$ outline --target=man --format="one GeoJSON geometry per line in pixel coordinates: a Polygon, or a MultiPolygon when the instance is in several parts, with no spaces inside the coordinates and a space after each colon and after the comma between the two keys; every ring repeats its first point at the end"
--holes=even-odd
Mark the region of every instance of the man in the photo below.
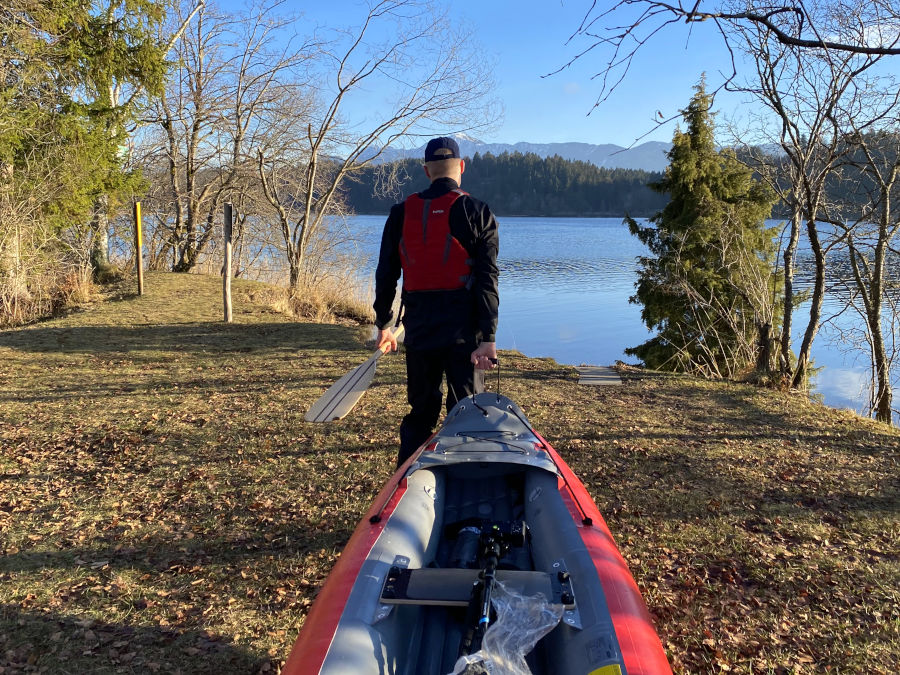
{"type": "Polygon", "coordinates": [[[465,166],[455,139],[443,137],[433,139],[426,145],[424,170],[432,186],[392,207],[384,229],[376,274],[375,307],[378,347],[388,343],[394,351],[398,343],[391,330],[392,308],[398,278],[403,270],[403,285],[400,310],[405,330],[408,399],[411,409],[401,422],[398,467],[430,436],[440,415],[442,377],[446,375],[448,386],[446,405],[448,412],[460,399],[483,390],[484,370],[492,369],[496,362],[495,334],[498,316],[498,225],[488,206],[459,189],[465,166]]]}

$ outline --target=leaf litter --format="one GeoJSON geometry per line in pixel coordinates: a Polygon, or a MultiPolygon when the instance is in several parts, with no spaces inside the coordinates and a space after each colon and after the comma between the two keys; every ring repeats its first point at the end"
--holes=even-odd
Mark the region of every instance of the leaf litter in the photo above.
{"type": "MultiPolygon", "coordinates": [[[[372,387],[348,419],[326,425],[306,424],[302,414],[331,382],[370,354],[363,328],[293,322],[254,298],[265,296],[258,284],[235,283],[235,325],[220,323],[220,280],[196,276],[149,274],[146,297],[120,297],[55,320],[0,335],[0,673],[277,673],[341,548],[394,466],[398,423],[406,409],[402,356],[382,358],[372,387]]],[[[504,351],[503,391],[514,399],[589,487],[641,589],[676,673],[896,673],[900,651],[900,500],[898,496],[900,437],[892,428],[791,395],[732,383],[713,383],[621,367],[621,387],[579,387],[575,368],[504,351]]]]}

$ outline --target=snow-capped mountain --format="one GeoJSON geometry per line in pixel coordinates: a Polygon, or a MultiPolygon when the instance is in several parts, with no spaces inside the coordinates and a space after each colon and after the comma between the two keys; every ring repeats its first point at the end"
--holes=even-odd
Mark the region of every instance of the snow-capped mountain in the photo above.
{"type": "MultiPolygon", "coordinates": [[[[497,155],[507,152],[533,153],[543,158],[558,155],[564,159],[586,161],[600,167],[609,168],[639,169],[647,171],[663,171],[668,163],[665,153],[672,147],[670,143],[651,141],[627,149],[619,145],[609,144],[598,145],[578,142],[556,143],[541,143],[519,142],[514,144],[496,143],[486,143],[464,134],[454,134],[463,157],[473,157],[476,153],[497,155]]],[[[404,158],[421,158],[424,153],[424,142],[419,148],[404,150],[390,148],[383,153],[383,161],[391,161],[404,158]]]]}

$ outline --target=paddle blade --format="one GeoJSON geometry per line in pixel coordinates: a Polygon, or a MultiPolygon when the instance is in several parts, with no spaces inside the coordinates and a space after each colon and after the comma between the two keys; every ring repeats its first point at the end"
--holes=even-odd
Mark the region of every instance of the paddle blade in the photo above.
{"type": "MultiPolygon", "coordinates": [[[[374,353],[367,361],[350,371],[329,388],[311,407],[305,416],[305,420],[311,422],[325,422],[344,418],[351,411],[370,385],[376,370],[377,361],[390,347],[385,345],[374,353]]],[[[394,332],[395,337],[399,338],[403,332],[403,325],[394,332]]]]}
{"type": "Polygon", "coordinates": [[[305,416],[306,421],[315,422],[325,422],[344,418],[350,412],[368,388],[375,374],[378,357],[374,356],[345,375],[327,390],[311,407],[305,416]]]}

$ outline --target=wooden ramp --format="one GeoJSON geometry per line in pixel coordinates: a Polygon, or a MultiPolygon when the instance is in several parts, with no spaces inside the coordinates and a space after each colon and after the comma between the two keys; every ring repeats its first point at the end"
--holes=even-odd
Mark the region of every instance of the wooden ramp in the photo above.
{"type": "Polygon", "coordinates": [[[622,384],[620,376],[614,369],[604,366],[582,366],[576,368],[580,375],[579,384],[591,386],[603,386],[618,385],[622,384]]]}

